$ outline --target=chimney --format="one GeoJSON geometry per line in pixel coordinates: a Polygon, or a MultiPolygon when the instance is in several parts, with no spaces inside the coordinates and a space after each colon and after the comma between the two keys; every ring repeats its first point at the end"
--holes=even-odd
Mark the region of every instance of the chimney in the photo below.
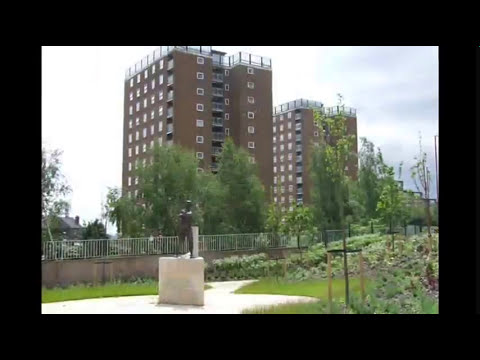
{"type": "Polygon", "coordinates": [[[79,216],[76,216],[75,219],[75,224],[78,225],[79,225],[79,216]]]}

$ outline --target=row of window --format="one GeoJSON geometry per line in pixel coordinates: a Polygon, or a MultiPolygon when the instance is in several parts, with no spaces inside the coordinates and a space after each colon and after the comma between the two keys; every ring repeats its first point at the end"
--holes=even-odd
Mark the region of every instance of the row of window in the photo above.
{"type": "MultiPolygon", "coordinates": [[[[284,135],[282,134],[280,134],[279,139],[280,142],[284,141],[284,135]]],[[[290,131],[287,135],[288,140],[291,140],[292,138],[292,134],[290,131]]],[[[275,145],[277,138],[276,136],[273,136],[273,142],[275,145]]]]}
{"type": "MultiPolygon", "coordinates": [[[[293,166],[292,164],[288,164],[288,171],[293,171],[293,166]]],[[[285,167],[286,166],[282,165],[280,167],[280,172],[284,172],[285,171],[285,167]]],[[[276,173],[277,173],[277,166],[274,166],[273,168],[273,172],[276,173]]]]}
{"type": "MultiPolygon", "coordinates": [[[[287,118],[290,119],[292,118],[292,112],[288,112],[287,114],[287,118]]],[[[282,115],[279,115],[279,120],[282,121],[284,120],[284,114],[280,114],[282,115]]],[[[277,118],[275,115],[272,119],[274,124],[276,123],[277,118]]]]}
{"type": "MultiPolygon", "coordinates": [[[[289,185],[288,188],[288,192],[293,192],[293,185],[289,185]]],[[[285,186],[281,186],[281,191],[279,192],[284,193],[285,193],[285,186]]],[[[276,195],[277,191],[277,187],[274,187],[274,192],[276,195]]]]}
{"type": "MultiPolygon", "coordinates": [[[[290,174],[288,176],[288,181],[291,182],[293,181],[293,176],[294,175],[290,174]]],[[[285,182],[285,177],[286,176],[282,175],[280,177],[280,182],[283,183],[285,182]]],[[[277,176],[274,176],[274,184],[277,184],[277,176]]]]}
{"type": "MultiPolygon", "coordinates": [[[[291,142],[287,144],[287,146],[288,150],[292,150],[293,148],[293,142],[292,144],[291,142]]],[[[280,144],[279,151],[282,152],[283,152],[285,147],[284,148],[284,144],[280,144]]],[[[276,153],[277,151],[277,146],[275,146],[277,145],[273,146],[273,153],[276,153]]]]}
{"type": "MultiPolygon", "coordinates": [[[[291,204],[294,200],[294,196],[293,195],[289,195],[289,201],[291,204]]],[[[280,201],[281,203],[285,203],[285,197],[281,197],[280,201]]],[[[274,197],[274,202],[277,203],[278,201],[277,197],[274,197]]],[[[294,208],[290,208],[290,211],[294,210],[292,209],[294,208]]]]}
{"type": "MultiPolygon", "coordinates": [[[[279,132],[282,132],[284,130],[284,126],[282,123],[279,127],[279,132]]],[[[288,122],[287,124],[287,128],[290,129],[292,128],[292,122],[288,122]]],[[[273,126],[273,133],[277,133],[276,132],[277,127],[275,126],[273,126]]]]}
{"type": "MultiPolygon", "coordinates": [[[[288,153],[288,159],[290,162],[293,158],[293,153],[288,153]]],[[[284,162],[284,155],[280,155],[280,162],[284,162]]],[[[277,156],[273,156],[273,162],[276,163],[277,161],[277,156]]]]}

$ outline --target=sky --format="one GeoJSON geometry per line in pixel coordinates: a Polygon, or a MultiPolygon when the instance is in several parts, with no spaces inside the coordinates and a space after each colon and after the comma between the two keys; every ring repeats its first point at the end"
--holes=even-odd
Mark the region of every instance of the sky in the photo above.
{"type": "MultiPolygon", "coordinates": [[[[358,137],[365,137],[381,149],[386,162],[397,169],[400,162],[404,163],[402,175],[406,188],[416,191],[409,171],[419,150],[419,134],[421,133],[423,150],[427,153],[429,166],[432,172],[431,198],[436,198],[434,136],[438,134],[438,47],[371,47],[257,46],[211,46],[216,50],[224,51],[229,55],[240,51],[271,58],[273,74],[273,106],[301,98],[320,101],[326,106],[336,106],[338,93],[342,94],[345,105],[357,109],[357,125],[358,137]]],[[[73,191],[68,198],[71,205],[70,216],[79,215],[82,222],[99,218],[108,187],[121,187],[123,128],[123,95],[125,70],[160,46],[126,47],[63,47],[42,47],[42,142],[48,149],[62,149],[62,171],[73,191]]],[[[109,226],[109,233],[115,231],[109,226]]]]}

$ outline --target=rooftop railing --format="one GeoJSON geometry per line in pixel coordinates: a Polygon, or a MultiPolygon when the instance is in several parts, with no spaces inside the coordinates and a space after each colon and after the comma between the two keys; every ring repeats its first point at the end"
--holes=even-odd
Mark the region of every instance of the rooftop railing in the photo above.
{"type": "Polygon", "coordinates": [[[298,99],[294,101],[293,101],[274,107],[273,112],[274,115],[293,110],[297,109],[306,108],[323,108],[324,104],[318,101],[317,101],[302,99],[298,99]]]}
{"type": "Polygon", "coordinates": [[[324,114],[327,116],[335,116],[340,115],[356,117],[356,109],[344,106],[335,106],[331,107],[327,107],[323,109],[324,114]]]}

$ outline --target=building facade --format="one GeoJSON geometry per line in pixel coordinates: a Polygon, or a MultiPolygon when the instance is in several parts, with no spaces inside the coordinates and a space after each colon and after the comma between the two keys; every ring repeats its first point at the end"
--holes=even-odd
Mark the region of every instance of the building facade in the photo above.
{"type": "MultiPolygon", "coordinates": [[[[306,204],[310,203],[312,196],[311,192],[312,184],[310,173],[310,164],[313,147],[323,141],[322,131],[314,124],[314,110],[319,111],[329,116],[336,116],[341,109],[347,120],[347,132],[355,136],[355,142],[352,148],[353,153],[357,154],[357,130],[356,113],[354,109],[344,107],[340,109],[336,107],[325,108],[321,102],[303,99],[299,99],[273,108],[272,126],[273,138],[273,201],[279,205],[283,211],[291,210],[294,203],[301,204],[306,204]]],[[[347,166],[347,173],[352,179],[357,180],[357,159],[353,158],[347,166]]]]}
{"type": "Polygon", "coordinates": [[[217,160],[226,137],[231,137],[236,145],[244,148],[249,152],[251,161],[258,164],[260,178],[265,188],[270,189],[272,182],[272,139],[271,115],[272,103],[272,75],[270,59],[245,53],[240,53],[230,56],[206,46],[167,46],[159,48],[127,71],[125,80],[123,166],[122,187],[129,196],[139,196],[134,171],[137,166],[148,161],[148,150],[154,146],[155,142],[162,146],[176,144],[193,151],[199,162],[199,171],[210,171],[215,172],[219,169],[217,160]]]}

